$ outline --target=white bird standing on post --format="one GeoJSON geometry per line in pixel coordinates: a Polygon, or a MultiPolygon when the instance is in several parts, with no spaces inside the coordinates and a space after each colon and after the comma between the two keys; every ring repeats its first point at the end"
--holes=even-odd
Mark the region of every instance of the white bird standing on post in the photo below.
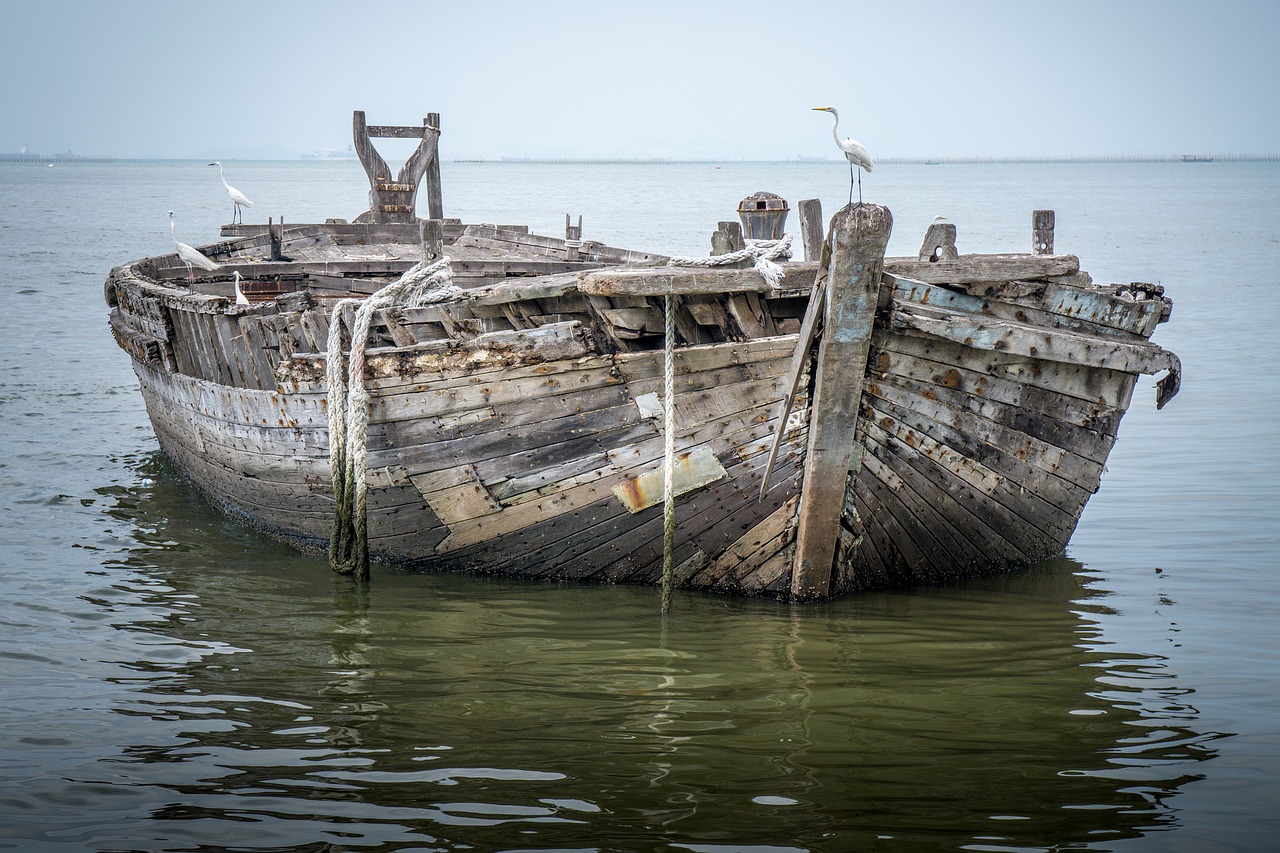
{"type": "MultiPolygon", "coordinates": [[[[825,111],[831,113],[833,117],[833,124],[832,133],[837,145],[844,153],[850,164],[850,198],[848,202],[852,203],[852,195],[854,180],[855,167],[859,166],[870,173],[873,169],[874,162],[872,156],[866,147],[851,137],[841,139],[837,132],[839,117],[836,109],[831,106],[812,108],[817,111],[825,111]]],[[[860,206],[862,203],[860,177],[860,172],[857,172],[857,180],[860,206]]]]}
{"type": "Polygon", "coordinates": [[[194,280],[193,266],[197,266],[210,271],[216,270],[220,267],[213,261],[189,245],[176,240],[176,228],[173,211],[169,211],[171,230],[171,236],[178,256],[188,268],[189,282],[194,280]]]}
{"type": "Polygon", "coordinates": [[[241,192],[235,188],[229,185],[225,178],[223,167],[220,161],[216,161],[207,165],[212,166],[218,166],[222,182],[233,203],[233,225],[237,220],[237,216],[242,223],[242,207],[252,207],[253,203],[241,192]]]}

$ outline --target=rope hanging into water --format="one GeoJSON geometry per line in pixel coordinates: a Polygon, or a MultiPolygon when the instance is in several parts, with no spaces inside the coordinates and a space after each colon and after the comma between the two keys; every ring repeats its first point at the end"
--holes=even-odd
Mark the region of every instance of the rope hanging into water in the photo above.
{"type": "Polygon", "coordinates": [[[661,612],[665,614],[671,610],[674,567],[675,504],[674,497],[674,434],[675,430],[674,381],[674,297],[668,293],[664,298],[665,321],[664,378],[664,549],[661,596],[661,612]]]}
{"type": "MultiPolygon", "coordinates": [[[[665,614],[671,610],[674,569],[675,515],[674,476],[675,453],[674,444],[675,432],[674,377],[675,313],[674,296],[668,293],[664,297],[664,467],[663,472],[664,496],[663,561],[661,585],[661,611],[665,614]]],[[[775,259],[790,257],[791,235],[787,234],[778,240],[747,240],[744,249],[718,256],[702,257],[671,257],[668,266],[703,267],[724,266],[751,259],[755,268],[771,288],[776,288],[781,281],[782,269],[775,259]]]]}
{"type": "Polygon", "coordinates": [[[753,260],[753,265],[771,288],[776,288],[780,283],[783,271],[781,266],[774,260],[778,258],[790,258],[791,234],[785,234],[778,240],[745,240],[746,248],[722,255],[706,257],[671,257],[667,264],[671,266],[706,267],[723,266],[746,260],[753,260]]]}
{"type": "Polygon", "coordinates": [[[415,264],[397,280],[363,299],[344,299],[337,302],[331,312],[326,355],[326,378],[328,382],[328,412],[332,481],[336,507],[329,548],[329,561],[335,573],[355,575],[361,581],[369,578],[367,526],[367,434],[369,418],[369,392],[364,383],[365,355],[369,331],[375,311],[395,306],[416,307],[450,300],[462,291],[451,283],[452,273],[449,257],[444,257],[429,265],[415,264]],[[347,369],[343,371],[342,317],[351,307],[355,307],[347,369]]]}

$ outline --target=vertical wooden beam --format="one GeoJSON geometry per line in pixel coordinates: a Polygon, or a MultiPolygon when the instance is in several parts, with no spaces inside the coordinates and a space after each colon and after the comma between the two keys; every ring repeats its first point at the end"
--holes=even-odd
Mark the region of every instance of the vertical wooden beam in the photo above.
{"type": "Polygon", "coordinates": [[[821,202],[817,199],[807,199],[799,202],[798,206],[802,240],[805,260],[811,261],[821,260],[822,246],[824,238],[822,219],[821,202]]]}
{"type": "Polygon", "coordinates": [[[711,234],[711,256],[717,256],[739,251],[744,248],[745,244],[741,224],[735,221],[719,221],[717,230],[711,234]]]}
{"type": "Polygon", "coordinates": [[[437,219],[419,220],[422,264],[430,264],[443,257],[443,235],[442,222],[437,219]]]}
{"type": "Polygon", "coordinates": [[[1033,254],[1040,255],[1054,254],[1054,242],[1055,212],[1051,210],[1035,210],[1033,214],[1033,254]]]}
{"type": "Polygon", "coordinates": [[[825,308],[825,320],[818,350],[791,586],[793,599],[820,599],[828,597],[849,471],[861,465],[861,452],[855,433],[883,268],[884,256],[892,227],[892,215],[886,207],[859,203],[845,207],[831,218],[830,239],[831,252],[825,308]]]}
{"type": "Polygon", "coordinates": [[[576,261],[580,259],[580,252],[582,244],[582,216],[579,214],[577,225],[573,225],[570,214],[566,213],[565,240],[565,259],[569,261],[576,261]]]}
{"type": "Polygon", "coordinates": [[[437,147],[427,166],[426,180],[428,209],[428,218],[438,220],[444,219],[443,211],[441,182],[440,159],[438,148],[438,140],[440,125],[440,113],[428,113],[425,119],[425,126],[430,129],[435,129],[437,138],[437,147]]]}

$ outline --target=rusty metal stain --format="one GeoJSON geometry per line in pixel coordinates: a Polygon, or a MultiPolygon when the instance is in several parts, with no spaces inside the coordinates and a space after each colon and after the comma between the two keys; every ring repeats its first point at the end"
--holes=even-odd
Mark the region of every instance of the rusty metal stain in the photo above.
{"type": "Polygon", "coordinates": [[[956,368],[950,368],[939,378],[934,379],[939,384],[949,388],[957,388],[961,386],[962,382],[962,376],[956,368]]]}
{"type": "MultiPolygon", "coordinates": [[[[673,493],[678,496],[726,477],[727,473],[709,448],[700,447],[690,452],[677,454],[673,471],[673,493]]],[[[664,501],[664,484],[663,467],[659,467],[634,477],[613,486],[613,492],[631,513],[635,513],[664,501]]]]}

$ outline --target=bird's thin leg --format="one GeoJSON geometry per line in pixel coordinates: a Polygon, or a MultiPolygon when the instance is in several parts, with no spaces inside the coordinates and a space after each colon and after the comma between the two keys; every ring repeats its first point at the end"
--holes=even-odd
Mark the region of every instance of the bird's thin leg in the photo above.
{"type": "Polygon", "coordinates": [[[861,207],[863,203],[861,193],[860,170],[857,175],[858,183],[859,205],[861,207]]]}
{"type": "Polygon", "coordinates": [[[854,180],[854,165],[852,161],[850,161],[850,168],[851,172],[850,181],[850,187],[849,204],[852,204],[852,199],[854,180]]]}

